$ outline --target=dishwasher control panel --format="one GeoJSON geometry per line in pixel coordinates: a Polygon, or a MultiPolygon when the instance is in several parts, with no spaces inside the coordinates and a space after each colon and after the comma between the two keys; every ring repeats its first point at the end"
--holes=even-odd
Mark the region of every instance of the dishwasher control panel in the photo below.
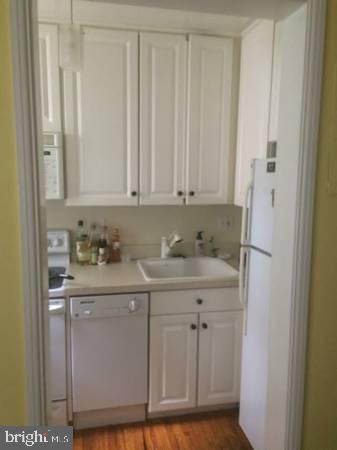
{"type": "Polygon", "coordinates": [[[141,294],[136,293],[134,294],[126,294],[106,295],[96,296],[74,297],[70,299],[71,320],[101,318],[138,315],[148,315],[148,294],[141,293],[141,294]]]}

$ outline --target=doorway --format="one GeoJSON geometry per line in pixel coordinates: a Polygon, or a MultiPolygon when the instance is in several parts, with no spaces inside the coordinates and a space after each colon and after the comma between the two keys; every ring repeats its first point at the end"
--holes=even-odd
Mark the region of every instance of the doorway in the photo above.
{"type": "MultiPolygon", "coordinates": [[[[286,348],[281,349],[285,359],[284,371],[277,371],[284,381],[290,372],[291,385],[287,386],[291,396],[280,395],[279,384],[281,379],[273,378],[272,392],[277,393],[282,397],[284,422],[279,438],[280,448],[295,448],[293,443],[299,440],[303,391],[299,386],[304,374],[305,326],[308,291],[308,280],[311,228],[312,200],[315,153],[318,126],[320,81],[322,61],[322,48],[324,25],[324,8],[323,1],[320,6],[309,1],[308,31],[306,41],[306,66],[304,86],[304,102],[308,108],[301,108],[300,120],[301,124],[300,136],[297,136],[299,151],[298,163],[295,176],[300,176],[301,185],[294,185],[294,204],[296,217],[291,221],[288,231],[297,250],[296,254],[289,255],[292,270],[291,281],[288,285],[289,295],[288,311],[277,311],[287,315],[290,338],[286,348]],[[290,365],[294,354],[301,355],[299,366],[290,365]],[[319,64],[311,62],[313,54],[318,59],[319,64]],[[297,409],[288,407],[296,399],[297,409]],[[295,428],[291,429],[290,423],[295,423],[295,428]],[[297,329],[303,330],[299,336],[297,329]],[[289,413],[296,414],[296,418],[289,413]],[[315,126],[311,126],[312,120],[315,126]]],[[[21,191],[27,194],[22,199],[23,222],[27,235],[26,241],[33,243],[30,249],[24,249],[33,256],[33,260],[27,256],[24,261],[25,267],[36,267],[36,278],[26,286],[27,302],[27,317],[31,318],[39,332],[36,336],[27,335],[28,352],[33,355],[29,378],[33,381],[32,374],[41,381],[40,387],[44,385],[44,364],[40,355],[33,351],[34,345],[42,352],[44,325],[42,299],[47,297],[42,274],[46,272],[45,255],[45,239],[40,237],[45,235],[44,211],[40,204],[40,185],[36,170],[38,166],[38,158],[34,149],[39,147],[39,118],[29,120],[30,126],[18,127],[18,152],[22,156],[26,141],[30,143],[30,153],[26,152],[25,158],[20,158],[22,165],[21,191]],[[37,309],[39,313],[35,318],[32,313],[37,309]]],[[[18,33],[14,43],[14,55],[16,67],[22,67],[15,79],[18,124],[27,124],[27,117],[32,106],[34,111],[40,111],[33,84],[28,82],[36,71],[34,63],[36,56],[36,15],[36,5],[30,9],[26,6],[21,7],[18,2],[13,2],[14,31],[18,33]],[[28,85],[32,88],[24,93],[23,85],[28,85]],[[26,40],[27,36],[32,36],[32,40],[26,40]],[[19,48],[24,49],[20,56],[19,48]]],[[[37,389],[31,391],[32,414],[33,420],[44,422],[46,397],[45,390],[37,389]]],[[[279,415],[279,407],[270,416],[271,420],[275,420],[275,414],[279,415]]],[[[271,344],[277,347],[280,337],[278,332],[275,341],[271,344]]],[[[273,405],[279,406],[280,397],[273,405]]]]}

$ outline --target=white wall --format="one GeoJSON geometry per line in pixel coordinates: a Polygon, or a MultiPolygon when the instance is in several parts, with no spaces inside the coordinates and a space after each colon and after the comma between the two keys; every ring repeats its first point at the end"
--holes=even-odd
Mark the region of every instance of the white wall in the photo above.
{"type": "Polygon", "coordinates": [[[83,219],[89,225],[93,222],[110,226],[119,227],[122,242],[131,256],[138,257],[155,256],[159,255],[161,237],[167,235],[176,228],[185,240],[182,250],[188,254],[192,253],[193,243],[197,231],[202,230],[206,231],[206,237],[215,236],[216,244],[238,256],[241,224],[241,208],[234,206],[192,206],[188,207],[178,206],[134,207],[66,207],[62,201],[49,201],[47,208],[47,222],[48,228],[63,228],[75,231],[78,219],[83,219]],[[231,218],[233,225],[231,231],[225,232],[218,227],[219,219],[231,218]]]}
{"type": "Polygon", "coordinates": [[[293,274],[293,251],[294,247],[297,191],[298,187],[301,121],[304,68],[305,40],[307,9],[305,6],[284,21],[281,49],[281,79],[278,150],[278,176],[276,188],[276,204],[274,222],[272,288],[270,326],[268,388],[267,439],[266,449],[279,450],[285,450],[286,407],[287,403],[290,336],[291,309],[293,274]]]}

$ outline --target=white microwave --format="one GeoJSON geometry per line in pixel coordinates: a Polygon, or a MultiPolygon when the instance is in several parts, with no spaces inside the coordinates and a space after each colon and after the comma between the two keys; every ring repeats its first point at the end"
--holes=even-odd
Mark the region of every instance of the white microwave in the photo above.
{"type": "Polygon", "coordinates": [[[64,175],[63,158],[62,135],[59,133],[43,133],[43,138],[44,171],[45,183],[45,193],[46,199],[64,199],[64,175]]]}

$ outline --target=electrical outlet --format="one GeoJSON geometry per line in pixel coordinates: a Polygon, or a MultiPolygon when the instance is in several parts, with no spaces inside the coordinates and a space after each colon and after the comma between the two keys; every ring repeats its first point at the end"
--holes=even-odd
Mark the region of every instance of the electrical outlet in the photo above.
{"type": "Polygon", "coordinates": [[[233,218],[228,216],[229,217],[219,217],[218,220],[218,231],[227,232],[229,232],[233,230],[233,218]]]}

